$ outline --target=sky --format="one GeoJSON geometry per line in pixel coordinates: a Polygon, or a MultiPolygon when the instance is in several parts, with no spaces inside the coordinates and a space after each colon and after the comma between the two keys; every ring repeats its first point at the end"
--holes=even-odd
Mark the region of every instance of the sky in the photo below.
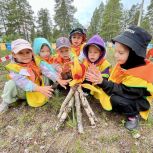
{"type": "MultiPolygon", "coordinates": [[[[103,1],[105,5],[107,0],[75,0],[74,1],[73,5],[77,8],[77,11],[74,15],[75,18],[79,20],[80,23],[84,26],[85,26],[89,25],[93,12],[94,11],[96,7],[98,7],[101,2],[102,1],[103,1]]],[[[54,0],[28,0],[36,16],[39,9],[40,11],[40,8],[47,8],[49,10],[52,21],[53,19],[54,11],[54,7],[55,3],[54,0]]],[[[123,4],[124,8],[130,9],[129,8],[134,4],[141,3],[142,0],[121,0],[121,1],[123,4]]],[[[144,9],[146,9],[150,2],[150,0],[144,0],[144,9]]]]}

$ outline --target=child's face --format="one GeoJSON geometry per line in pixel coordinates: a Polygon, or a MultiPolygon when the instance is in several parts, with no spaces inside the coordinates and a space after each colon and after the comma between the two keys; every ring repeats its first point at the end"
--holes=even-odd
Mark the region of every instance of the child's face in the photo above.
{"type": "Polygon", "coordinates": [[[81,45],[83,41],[83,35],[78,33],[74,33],[76,34],[73,34],[71,38],[72,44],[72,45],[76,46],[76,47],[81,45]]]}
{"type": "Polygon", "coordinates": [[[124,64],[127,60],[129,55],[129,51],[128,47],[127,47],[124,45],[120,43],[116,42],[115,43],[115,57],[118,64],[124,64]]]}
{"type": "Polygon", "coordinates": [[[88,56],[89,60],[93,63],[96,62],[99,58],[101,54],[101,51],[96,47],[92,45],[90,45],[88,51],[88,56]]]}
{"type": "Polygon", "coordinates": [[[58,48],[58,53],[64,60],[65,58],[65,60],[70,58],[70,49],[67,47],[63,47],[59,49],[58,48]]]}
{"type": "Polygon", "coordinates": [[[50,48],[47,46],[43,46],[42,49],[41,49],[39,54],[41,58],[46,59],[48,59],[51,54],[50,52],[50,48]]]}
{"type": "Polygon", "coordinates": [[[27,49],[24,49],[22,50],[16,54],[12,53],[12,56],[19,62],[27,64],[28,63],[32,61],[32,59],[33,55],[31,50],[27,49]]]}

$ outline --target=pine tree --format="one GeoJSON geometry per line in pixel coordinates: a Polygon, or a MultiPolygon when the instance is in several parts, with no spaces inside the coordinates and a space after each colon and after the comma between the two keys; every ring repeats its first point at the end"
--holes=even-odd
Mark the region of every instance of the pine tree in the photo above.
{"type": "Polygon", "coordinates": [[[140,4],[135,4],[137,5],[132,5],[131,9],[129,11],[129,17],[128,24],[131,25],[137,25],[139,17],[140,9],[140,4]]]}
{"type": "Polygon", "coordinates": [[[106,5],[103,15],[103,21],[101,27],[101,31],[100,33],[104,39],[108,41],[109,40],[115,36],[119,33],[121,29],[120,24],[122,13],[122,8],[120,2],[120,0],[109,0],[107,4],[106,5]]]}
{"type": "Polygon", "coordinates": [[[34,25],[33,12],[31,8],[31,7],[27,1],[28,0],[9,0],[5,5],[6,16],[7,26],[6,33],[7,35],[16,34],[21,36],[25,39],[29,40],[30,39],[31,31],[32,26],[34,25]]]}
{"type": "Polygon", "coordinates": [[[150,2],[150,6],[149,4],[147,11],[148,9],[147,14],[146,16],[149,21],[150,27],[150,31],[153,37],[153,0],[151,0],[150,2]]]}
{"type": "Polygon", "coordinates": [[[72,6],[72,2],[75,0],[55,0],[55,10],[54,8],[55,12],[54,21],[55,21],[56,27],[63,35],[69,33],[72,28],[72,26],[74,19],[74,13],[76,12],[76,8],[75,10],[74,6],[72,6]]]}
{"type": "Polygon", "coordinates": [[[141,27],[147,30],[147,31],[151,33],[151,28],[149,19],[146,15],[144,18],[143,16],[143,19],[141,23],[141,27]]]}
{"type": "Polygon", "coordinates": [[[6,32],[7,28],[7,24],[6,15],[7,11],[6,13],[6,8],[7,0],[0,0],[0,15],[1,13],[0,18],[0,30],[1,34],[5,32],[6,32]]]}
{"type": "Polygon", "coordinates": [[[88,29],[88,33],[89,37],[90,37],[95,34],[100,32],[103,19],[103,17],[104,5],[102,1],[98,8],[96,8],[91,19],[90,25],[89,25],[88,29]]]}
{"type": "Polygon", "coordinates": [[[52,36],[52,32],[51,34],[52,28],[52,24],[50,16],[49,11],[50,10],[46,9],[41,8],[39,12],[38,10],[38,19],[37,21],[38,25],[37,29],[38,31],[37,35],[44,37],[49,40],[51,40],[52,36]]]}
{"type": "Polygon", "coordinates": [[[82,24],[77,20],[79,19],[74,18],[73,22],[72,23],[73,30],[75,28],[81,27],[79,28],[84,28],[82,24]]]}

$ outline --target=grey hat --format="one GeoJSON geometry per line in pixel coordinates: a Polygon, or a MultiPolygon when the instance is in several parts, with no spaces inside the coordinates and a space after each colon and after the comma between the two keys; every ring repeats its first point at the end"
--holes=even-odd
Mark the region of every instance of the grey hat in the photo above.
{"type": "Polygon", "coordinates": [[[61,37],[57,39],[56,42],[56,49],[59,49],[63,47],[68,47],[69,49],[71,45],[69,39],[65,37],[61,37]]]}

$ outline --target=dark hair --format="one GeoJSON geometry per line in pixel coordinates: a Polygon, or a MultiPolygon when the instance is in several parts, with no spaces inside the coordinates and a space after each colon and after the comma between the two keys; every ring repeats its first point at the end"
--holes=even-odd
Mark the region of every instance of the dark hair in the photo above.
{"type": "Polygon", "coordinates": [[[140,66],[145,65],[145,59],[144,58],[137,55],[136,54],[130,47],[129,49],[129,56],[126,62],[127,63],[121,64],[121,66],[122,68],[127,69],[128,69],[140,66]]]}
{"type": "Polygon", "coordinates": [[[50,49],[51,48],[47,45],[49,44],[43,43],[41,47],[41,49],[45,46],[46,46],[50,49]]]}

